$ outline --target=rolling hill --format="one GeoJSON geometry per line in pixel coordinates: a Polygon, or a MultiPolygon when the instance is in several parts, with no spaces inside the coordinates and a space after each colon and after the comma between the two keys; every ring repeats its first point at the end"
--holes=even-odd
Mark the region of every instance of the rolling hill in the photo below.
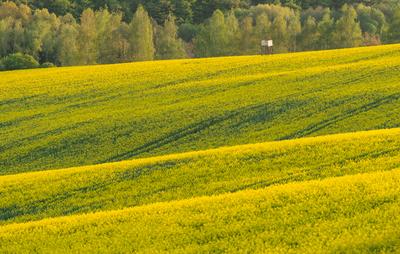
{"type": "Polygon", "coordinates": [[[227,146],[364,130],[399,127],[400,95],[399,89],[400,45],[386,46],[269,56],[239,57],[150,62],[114,65],[45,69],[39,70],[6,72],[1,74],[0,83],[0,174],[6,174],[104,163],[129,159],[227,146]]]}
{"type": "Polygon", "coordinates": [[[0,227],[0,251],[6,253],[38,252],[43,253],[69,253],[73,252],[86,253],[161,253],[236,253],[244,250],[255,253],[325,253],[329,252],[352,253],[384,253],[395,252],[400,246],[399,240],[400,235],[398,210],[400,209],[400,175],[397,171],[382,173],[374,173],[323,180],[277,186],[265,189],[245,191],[217,196],[196,198],[168,203],[160,203],[123,210],[57,218],[0,227]]]}
{"type": "Polygon", "coordinates": [[[392,129],[317,137],[223,148],[106,164],[58,170],[19,174],[0,177],[0,225],[15,222],[24,222],[52,217],[106,210],[111,210],[154,203],[185,199],[196,197],[238,192],[242,190],[255,189],[296,182],[380,171],[389,171],[400,167],[400,129],[392,129]]]}
{"type": "Polygon", "coordinates": [[[0,253],[206,253],[327,253],[383,253],[396,252],[400,247],[399,214],[400,202],[400,77],[400,45],[278,55],[181,60],[3,72],[0,80],[0,253]]]}

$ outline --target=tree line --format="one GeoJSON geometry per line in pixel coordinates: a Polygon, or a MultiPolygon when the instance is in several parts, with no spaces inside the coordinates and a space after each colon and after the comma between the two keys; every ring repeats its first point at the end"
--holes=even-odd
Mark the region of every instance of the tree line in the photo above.
{"type": "MultiPolygon", "coordinates": [[[[361,3],[368,5],[380,6],[380,8],[390,8],[399,1],[397,0],[304,0],[89,0],[11,0],[18,4],[26,4],[33,9],[47,9],[58,16],[62,16],[69,13],[78,19],[84,10],[88,8],[95,10],[107,8],[111,12],[121,12],[124,21],[129,22],[140,4],[149,12],[147,13],[161,25],[171,12],[176,18],[179,25],[184,22],[197,24],[203,22],[207,19],[218,9],[224,12],[238,8],[246,9],[259,4],[270,4],[281,5],[297,9],[306,9],[320,6],[335,9],[339,9],[345,4],[355,5],[361,3]]],[[[10,0],[0,0],[0,2],[8,1],[10,0]]]]}
{"type": "Polygon", "coordinates": [[[245,8],[239,7],[224,11],[216,9],[208,19],[198,24],[193,23],[179,22],[173,12],[168,13],[161,24],[150,15],[144,6],[139,5],[129,21],[125,21],[122,12],[113,12],[105,8],[96,11],[90,8],[84,9],[77,20],[72,14],[57,15],[46,9],[31,9],[28,5],[11,2],[2,2],[0,6],[0,56],[6,64],[15,62],[17,52],[25,57],[31,56],[33,60],[46,66],[62,66],[115,63],[159,59],[173,59],[178,58],[254,54],[260,54],[260,40],[273,38],[276,52],[287,52],[352,47],[366,45],[375,45],[400,41],[400,7],[389,7],[384,4],[373,6],[362,4],[353,5],[345,4],[338,10],[321,6],[305,9],[301,9],[279,3],[251,5],[245,8]]]}

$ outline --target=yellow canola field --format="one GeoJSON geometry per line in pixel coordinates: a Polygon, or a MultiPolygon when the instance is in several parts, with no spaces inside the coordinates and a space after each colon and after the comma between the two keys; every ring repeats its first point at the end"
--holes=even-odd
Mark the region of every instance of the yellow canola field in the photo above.
{"type": "Polygon", "coordinates": [[[53,217],[119,209],[159,202],[179,200],[202,196],[209,196],[237,192],[250,189],[259,189],[288,183],[366,173],[392,170],[400,167],[400,129],[383,130],[342,134],[293,140],[230,147],[127,161],[59,170],[53,170],[4,176],[0,176],[0,225],[37,220],[53,217]]]}
{"type": "Polygon", "coordinates": [[[400,203],[400,175],[398,169],[390,172],[379,172],[298,183],[294,183],[257,190],[250,190],[216,196],[195,198],[187,200],[153,204],[119,211],[103,212],[77,216],[71,216],[0,227],[0,251],[8,253],[23,252],[77,252],[81,253],[104,252],[128,252],[151,253],[166,252],[179,253],[220,252],[240,252],[240,251],[277,253],[364,252],[392,252],[399,248],[400,229],[398,228],[400,203]]]}

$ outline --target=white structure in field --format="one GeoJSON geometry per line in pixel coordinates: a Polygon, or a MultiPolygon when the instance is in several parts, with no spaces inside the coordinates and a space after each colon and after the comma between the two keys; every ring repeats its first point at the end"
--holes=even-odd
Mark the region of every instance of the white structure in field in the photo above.
{"type": "Polygon", "coordinates": [[[261,43],[262,48],[263,47],[267,47],[268,45],[268,41],[266,40],[262,40],[261,43]]]}
{"type": "Polygon", "coordinates": [[[272,54],[273,52],[273,40],[261,40],[261,54],[272,54]]]}

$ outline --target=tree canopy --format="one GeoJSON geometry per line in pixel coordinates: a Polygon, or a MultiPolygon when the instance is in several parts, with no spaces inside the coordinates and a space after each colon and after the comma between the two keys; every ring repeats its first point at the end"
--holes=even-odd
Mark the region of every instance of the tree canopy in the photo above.
{"type": "Polygon", "coordinates": [[[0,60],[17,53],[31,56],[37,63],[48,65],[54,64],[58,66],[116,63],[122,62],[193,57],[204,57],[251,54],[259,54],[261,50],[260,40],[273,39],[275,52],[291,52],[305,50],[316,50],[400,42],[400,6],[390,0],[352,4],[352,1],[304,1],[286,0],[262,1],[240,0],[152,0],[145,1],[103,0],[86,1],[82,0],[46,0],[42,1],[24,0],[28,5],[14,1],[4,1],[0,3],[0,60]],[[340,8],[338,2],[343,4],[340,8]]]}

